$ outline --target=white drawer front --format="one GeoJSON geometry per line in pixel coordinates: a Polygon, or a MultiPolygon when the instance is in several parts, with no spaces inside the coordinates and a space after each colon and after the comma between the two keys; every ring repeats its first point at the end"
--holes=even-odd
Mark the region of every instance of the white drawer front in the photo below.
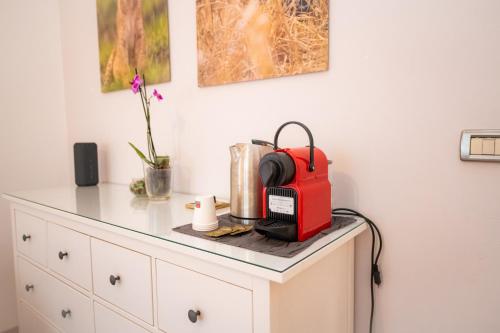
{"type": "Polygon", "coordinates": [[[148,331],[126,319],[113,311],[96,302],[94,304],[95,317],[96,333],[110,333],[114,332],[119,333],[148,333],[148,331]]]}
{"type": "Polygon", "coordinates": [[[50,223],[48,225],[48,264],[49,268],[88,290],[91,290],[91,270],[90,247],[90,237],[66,228],[50,223]]]}
{"type": "Polygon", "coordinates": [[[16,242],[18,251],[37,262],[45,266],[47,261],[46,256],[47,250],[46,246],[47,242],[47,223],[43,220],[17,210],[15,211],[16,227],[16,242]]]}
{"type": "Polygon", "coordinates": [[[110,302],[150,324],[153,324],[152,286],[151,267],[151,258],[142,254],[105,242],[95,239],[91,239],[92,255],[92,266],[94,290],[95,294],[110,302]],[[119,278],[113,284],[110,277],[119,278]]]}
{"type": "Polygon", "coordinates": [[[18,319],[19,325],[19,333],[58,333],[58,331],[39,315],[30,309],[28,305],[21,301],[19,307],[18,319]]]}
{"type": "Polygon", "coordinates": [[[93,332],[92,321],[91,304],[89,299],[75,290],[56,279],[50,276],[50,286],[51,294],[47,316],[61,331],[69,333],[88,333],[93,332]],[[63,311],[67,312],[65,318],[63,311]]]}
{"type": "Polygon", "coordinates": [[[229,332],[252,333],[252,295],[250,291],[174,265],[157,260],[158,304],[159,328],[166,332],[199,333],[212,333],[229,332]],[[194,323],[190,320],[188,315],[190,310],[194,313],[201,312],[194,323]]]}
{"type": "Polygon", "coordinates": [[[37,268],[21,258],[18,257],[20,297],[35,308],[50,320],[59,329],[64,332],[71,333],[88,333],[93,331],[92,326],[92,320],[90,303],[89,299],[75,290],[53,277],[37,268]],[[68,312],[63,317],[63,311],[68,312]]]}
{"type": "Polygon", "coordinates": [[[35,308],[46,315],[46,312],[49,294],[49,283],[45,273],[18,256],[18,288],[19,286],[18,297],[35,308]]]}

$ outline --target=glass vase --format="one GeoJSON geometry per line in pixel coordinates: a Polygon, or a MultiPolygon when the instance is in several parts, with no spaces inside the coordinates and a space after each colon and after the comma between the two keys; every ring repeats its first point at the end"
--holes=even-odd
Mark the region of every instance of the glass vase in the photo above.
{"type": "Polygon", "coordinates": [[[161,168],[154,168],[144,162],[144,178],[145,182],[146,192],[150,200],[165,200],[169,198],[172,192],[172,171],[171,167],[161,168]]]}

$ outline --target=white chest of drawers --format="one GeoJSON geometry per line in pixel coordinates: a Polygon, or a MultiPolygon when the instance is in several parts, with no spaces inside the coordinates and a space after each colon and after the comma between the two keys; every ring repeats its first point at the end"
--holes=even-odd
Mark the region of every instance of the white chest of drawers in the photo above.
{"type": "Polygon", "coordinates": [[[324,332],[351,333],[353,329],[353,279],[354,237],[367,228],[361,220],[347,228],[341,229],[296,257],[288,260],[181,235],[171,230],[174,226],[188,223],[192,213],[184,208],[185,203],[192,200],[192,196],[174,195],[168,202],[160,203],[137,202],[124,186],[101,185],[92,189],[64,188],[22,192],[3,196],[11,202],[20,333],[58,332],[77,333],[161,333],[283,333],[324,332]]]}

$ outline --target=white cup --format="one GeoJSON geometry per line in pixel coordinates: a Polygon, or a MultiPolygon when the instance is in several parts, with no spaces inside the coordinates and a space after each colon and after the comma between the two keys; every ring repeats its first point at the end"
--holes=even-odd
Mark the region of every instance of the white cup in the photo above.
{"type": "Polygon", "coordinates": [[[215,201],[215,197],[212,195],[208,196],[197,196],[195,199],[195,205],[192,226],[193,230],[200,231],[210,231],[214,230],[218,228],[218,220],[216,214],[215,201]]]}

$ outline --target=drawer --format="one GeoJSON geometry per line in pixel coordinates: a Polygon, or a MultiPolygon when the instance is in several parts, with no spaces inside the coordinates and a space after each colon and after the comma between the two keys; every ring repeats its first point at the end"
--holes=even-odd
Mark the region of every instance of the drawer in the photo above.
{"type": "Polygon", "coordinates": [[[113,332],[126,333],[149,333],[148,331],[139,326],[102,305],[96,302],[94,303],[95,319],[96,333],[109,333],[113,332]]]}
{"type": "Polygon", "coordinates": [[[46,313],[45,309],[47,308],[47,298],[50,297],[49,291],[50,285],[45,273],[31,264],[27,261],[19,257],[17,257],[18,274],[17,276],[19,289],[17,293],[19,298],[32,306],[41,312],[46,313]]]}
{"type": "Polygon", "coordinates": [[[51,321],[57,328],[63,332],[72,333],[89,333],[93,331],[92,326],[92,320],[90,300],[86,297],[57,279],[42,271],[21,258],[18,258],[20,298],[31,305],[51,321]]]}
{"type": "Polygon", "coordinates": [[[92,238],[91,241],[93,285],[95,294],[135,316],[152,325],[153,321],[152,286],[151,265],[151,258],[145,255],[99,240],[92,238]]]}
{"type": "Polygon", "coordinates": [[[21,301],[19,305],[18,321],[19,325],[19,333],[58,333],[58,331],[43,318],[38,314],[33,311],[27,304],[21,301]]]}
{"type": "Polygon", "coordinates": [[[158,302],[158,319],[160,329],[166,332],[199,333],[233,332],[252,333],[252,295],[251,291],[238,287],[204,275],[167,263],[157,260],[158,302]],[[192,322],[189,317],[189,312],[195,314],[192,322]],[[200,315],[195,316],[198,310],[200,315]]]}
{"type": "Polygon", "coordinates": [[[91,270],[90,237],[66,228],[48,222],[48,267],[53,271],[58,273],[77,284],[88,290],[91,290],[92,283],[91,270]]]}
{"type": "Polygon", "coordinates": [[[61,331],[69,333],[89,333],[93,331],[92,322],[91,304],[89,299],[75,290],[56,279],[52,277],[49,278],[50,295],[48,303],[47,316],[61,331]]]}
{"type": "Polygon", "coordinates": [[[43,220],[17,210],[15,211],[16,229],[16,238],[17,250],[24,255],[45,266],[47,261],[46,255],[47,251],[46,244],[47,246],[47,223],[43,220]]]}

